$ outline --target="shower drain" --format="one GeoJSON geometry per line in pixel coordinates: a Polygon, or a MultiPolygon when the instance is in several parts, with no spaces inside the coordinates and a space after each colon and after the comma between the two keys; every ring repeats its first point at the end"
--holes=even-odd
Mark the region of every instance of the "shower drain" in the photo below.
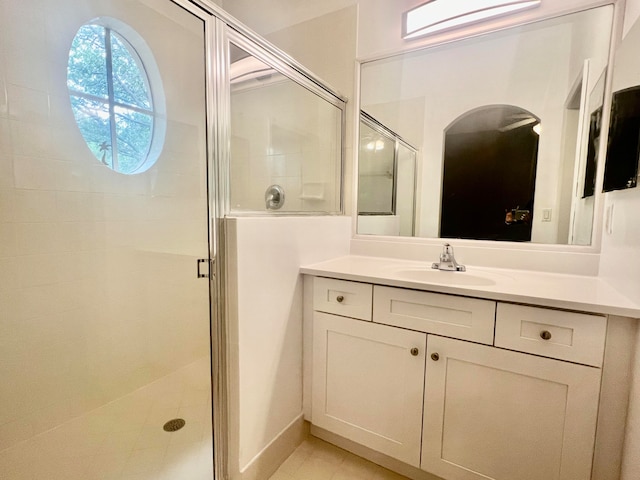
{"type": "Polygon", "coordinates": [[[185,420],[180,418],[176,418],[178,419],[174,419],[170,420],[164,424],[163,429],[168,432],[174,432],[178,430],[179,430],[185,426],[185,420]]]}

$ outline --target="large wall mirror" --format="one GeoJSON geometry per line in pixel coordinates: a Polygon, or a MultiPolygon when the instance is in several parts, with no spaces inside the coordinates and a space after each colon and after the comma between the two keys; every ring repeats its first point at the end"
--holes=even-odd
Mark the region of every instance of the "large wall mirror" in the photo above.
{"type": "Polygon", "coordinates": [[[591,244],[596,187],[597,152],[613,17],[613,5],[592,9],[459,41],[362,63],[360,93],[361,114],[359,172],[358,234],[370,234],[585,245],[591,244]],[[376,181],[363,180],[375,165],[371,154],[385,150],[367,150],[372,122],[382,130],[393,132],[407,144],[415,148],[415,208],[411,208],[413,219],[402,218],[396,196],[406,190],[397,188],[398,167],[380,170],[388,188],[381,188],[376,181]],[[376,200],[390,207],[375,213],[370,207],[376,200]],[[412,224],[414,228],[402,228],[402,224],[412,224]]]}

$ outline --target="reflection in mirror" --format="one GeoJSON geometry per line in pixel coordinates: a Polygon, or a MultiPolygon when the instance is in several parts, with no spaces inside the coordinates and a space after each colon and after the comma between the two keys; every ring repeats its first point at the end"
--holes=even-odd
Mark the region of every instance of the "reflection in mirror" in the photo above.
{"type": "Polygon", "coordinates": [[[416,149],[407,143],[398,135],[365,113],[361,111],[359,155],[358,201],[359,233],[376,233],[388,235],[413,236],[414,232],[416,149]]]}
{"type": "Polygon", "coordinates": [[[277,212],[320,212],[335,213],[341,210],[340,182],[342,150],[342,110],[320,97],[231,42],[229,52],[230,58],[231,116],[230,199],[231,211],[273,212],[272,203],[265,200],[265,192],[272,185],[281,186],[282,193],[277,212]]]}
{"type": "MultiPolygon", "coordinates": [[[[586,118],[578,117],[585,123],[579,126],[579,134],[578,149],[575,155],[577,168],[574,174],[574,198],[571,205],[572,209],[570,216],[569,244],[586,245],[590,244],[591,238],[592,222],[595,204],[596,178],[602,119],[605,84],[605,72],[603,68],[600,73],[599,77],[595,84],[587,94],[582,96],[584,100],[580,108],[585,109],[587,114],[586,118]]],[[[583,76],[588,77],[590,62],[585,61],[585,70],[583,76]]]]}
{"type": "MultiPolygon", "coordinates": [[[[608,5],[589,10],[446,44],[363,63],[361,67],[361,110],[417,148],[420,177],[416,178],[415,235],[420,237],[486,239],[555,244],[591,244],[594,197],[584,196],[585,183],[593,180],[587,174],[589,144],[597,140],[597,131],[590,132],[593,114],[602,104],[605,71],[608,60],[613,8],[608,5]],[[477,120],[477,128],[471,132],[471,123],[452,128],[456,119],[463,119],[488,106],[507,106],[514,110],[490,113],[477,120]],[[452,143],[453,137],[473,139],[474,147],[467,146],[465,155],[476,166],[457,176],[460,167],[470,167],[462,161],[455,167],[448,162],[465,148],[460,141],[452,143]],[[513,195],[488,205],[477,200],[486,197],[488,179],[513,195]],[[506,132],[525,133],[528,140],[517,139],[513,150],[506,150],[506,132]],[[464,198],[454,210],[447,205],[448,198],[462,194],[464,198]],[[523,144],[537,153],[535,161],[527,154],[515,153],[523,144]],[[533,183],[517,187],[515,170],[533,183]],[[504,167],[493,164],[500,156],[504,167]],[[481,224],[472,228],[470,218],[481,224]],[[451,191],[449,183],[458,188],[457,192],[451,191]],[[525,165],[515,165],[524,157],[525,165]]],[[[360,215],[357,233],[390,235],[389,230],[366,228],[360,215]]],[[[593,168],[597,159],[593,156],[589,169],[593,168]]]]}
{"type": "Polygon", "coordinates": [[[583,198],[587,198],[593,196],[595,192],[596,175],[597,167],[597,152],[599,147],[602,115],[602,107],[600,107],[590,114],[589,128],[588,147],[585,165],[583,192],[583,198]]]}
{"type": "Polygon", "coordinates": [[[442,188],[440,238],[525,241],[531,241],[531,229],[540,126],[540,122],[531,112],[512,106],[495,105],[480,108],[457,119],[445,130],[444,162],[442,188]],[[474,189],[468,188],[468,178],[474,178],[474,189]]]}

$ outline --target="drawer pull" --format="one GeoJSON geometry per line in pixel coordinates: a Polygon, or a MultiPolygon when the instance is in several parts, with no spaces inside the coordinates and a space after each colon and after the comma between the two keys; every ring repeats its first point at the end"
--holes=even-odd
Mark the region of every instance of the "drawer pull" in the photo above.
{"type": "Polygon", "coordinates": [[[432,353],[431,355],[431,359],[434,361],[438,361],[439,359],[440,358],[438,353],[432,353]]]}
{"type": "Polygon", "coordinates": [[[344,296],[340,295],[336,297],[336,299],[338,303],[342,303],[344,300],[344,296]]]}
{"type": "Polygon", "coordinates": [[[545,330],[540,333],[540,337],[544,340],[549,340],[552,338],[552,334],[549,331],[545,330]]]}
{"type": "Polygon", "coordinates": [[[419,352],[419,349],[415,347],[411,349],[410,352],[412,356],[418,356],[419,352]]]}

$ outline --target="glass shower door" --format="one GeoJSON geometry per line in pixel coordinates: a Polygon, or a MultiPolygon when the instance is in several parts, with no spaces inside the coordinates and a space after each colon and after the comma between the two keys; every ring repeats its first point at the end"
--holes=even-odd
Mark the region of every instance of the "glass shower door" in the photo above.
{"type": "Polygon", "coordinates": [[[55,2],[3,2],[0,18],[0,374],[0,476],[13,479],[82,480],[114,479],[195,480],[213,479],[211,384],[210,284],[205,275],[210,264],[205,87],[205,25],[203,20],[173,1],[60,0],[55,2]]]}

